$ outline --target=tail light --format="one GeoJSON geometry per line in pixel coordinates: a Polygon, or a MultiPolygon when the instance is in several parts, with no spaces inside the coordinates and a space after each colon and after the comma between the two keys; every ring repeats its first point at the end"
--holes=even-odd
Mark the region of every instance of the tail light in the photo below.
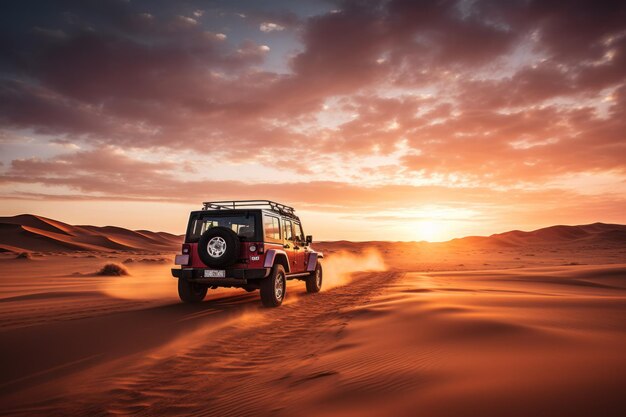
{"type": "Polygon", "coordinates": [[[263,243],[260,243],[256,245],[257,247],[257,251],[259,254],[263,254],[264,252],[264,247],[263,243]]]}
{"type": "Polygon", "coordinates": [[[176,255],[175,258],[175,264],[177,265],[186,266],[190,264],[190,258],[191,260],[190,251],[191,246],[188,244],[183,244],[182,246],[181,255],[176,255]]]}

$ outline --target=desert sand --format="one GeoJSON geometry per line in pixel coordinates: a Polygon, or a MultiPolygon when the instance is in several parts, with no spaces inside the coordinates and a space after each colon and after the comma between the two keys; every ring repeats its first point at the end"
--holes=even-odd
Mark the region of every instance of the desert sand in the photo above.
{"type": "MultiPolygon", "coordinates": [[[[38,249],[17,260],[16,252],[30,249],[22,242],[0,256],[0,357],[0,412],[4,415],[124,415],[429,416],[622,416],[626,409],[626,277],[626,241],[621,239],[621,226],[586,225],[580,235],[562,228],[529,235],[514,231],[494,238],[472,238],[440,244],[376,242],[321,242],[313,246],[326,251],[324,292],[308,296],[301,281],[289,282],[285,304],[277,309],[261,309],[257,294],[235,289],[211,290],[206,301],[196,306],[178,303],[175,280],[169,274],[173,252],[141,250],[125,241],[132,249],[80,250],[51,253],[38,249]],[[123,267],[129,275],[103,276],[96,273],[109,262],[123,267]]],[[[73,234],[64,240],[75,242],[73,234]]]]}

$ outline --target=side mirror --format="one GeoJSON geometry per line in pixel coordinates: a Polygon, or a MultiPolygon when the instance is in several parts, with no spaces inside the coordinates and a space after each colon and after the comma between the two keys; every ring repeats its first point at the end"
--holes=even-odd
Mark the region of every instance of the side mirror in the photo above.
{"type": "Polygon", "coordinates": [[[312,235],[307,235],[306,238],[306,242],[307,244],[311,244],[313,240],[313,239],[312,235]]]}

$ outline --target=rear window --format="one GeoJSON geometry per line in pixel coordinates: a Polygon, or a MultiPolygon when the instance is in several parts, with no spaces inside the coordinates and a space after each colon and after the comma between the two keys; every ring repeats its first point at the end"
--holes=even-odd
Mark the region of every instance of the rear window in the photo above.
{"type": "Polygon", "coordinates": [[[196,242],[204,232],[210,228],[219,226],[229,228],[235,232],[239,237],[245,240],[256,240],[255,217],[253,214],[230,215],[213,215],[207,214],[191,220],[188,235],[188,242],[196,242]]]}

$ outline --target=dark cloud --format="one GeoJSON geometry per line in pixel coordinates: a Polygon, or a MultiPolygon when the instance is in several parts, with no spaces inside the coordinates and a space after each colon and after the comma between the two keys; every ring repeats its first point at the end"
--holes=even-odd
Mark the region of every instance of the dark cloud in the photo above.
{"type": "Polygon", "coordinates": [[[619,0],[577,1],[572,3],[555,0],[533,0],[524,11],[525,25],[537,29],[541,40],[541,46],[557,59],[564,62],[577,62],[587,60],[599,60],[604,53],[604,42],[611,37],[624,32],[626,17],[626,4],[619,0]]]}
{"type": "Polygon", "coordinates": [[[68,97],[51,90],[19,80],[12,80],[0,79],[0,121],[4,127],[30,128],[42,133],[64,133],[76,135],[81,135],[96,132],[104,132],[108,129],[106,119],[99,114],[97,110],[83,105],[68,97]]]}

